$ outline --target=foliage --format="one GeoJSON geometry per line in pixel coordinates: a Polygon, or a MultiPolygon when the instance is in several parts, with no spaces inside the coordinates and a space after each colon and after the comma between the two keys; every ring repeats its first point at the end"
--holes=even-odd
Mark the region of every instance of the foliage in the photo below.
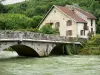
{"type": "Polygon", "coordinates": [[[55,34],[56,33],[56,29],[52,28],[52,26],[48,24],[46,25],[45,25],[41,28],[40,28],[39,32],[47,34],[55,34]]]}
{"type": "Polygon", "coordinates": [[[3,50],[6,51],[14,51],[14,48],[13,50],[10,46],[9,48],[3,50]]]}
{"type": "Polygon", "coordinates": [[[6,1],[4,0],[0,0],[0,4],[2,1],[6,1]]]}
{"type": "Polygon", "coordinates": [[[8,11],[6,7],[5,5],[4,7],[4,5],[0,3],[0,13],[6,13],[8,11]]]}
{"type": "Polygon", "coordinates": [[[12,30],[14,31],[27,31],[34,32],[38,32],[38,28],[29,28],[25,29],[16,29],[18,30],[14,29],[12,30]]]}
{"type": "Polygon", "coordinates": [[[84,46],[84,47],[80,52],[80,54],[93,54],[100,55],[100,34],[97,35],[93,37],[89,40],[87,42],[84,46]]]}
{"type": "Polygon", "coordinates": [[[25,16],[26,15],[14,14],[1,14],[0,17],[0,29],[22,29],[31,28],[32,24],[32,19],[25,16]]]}
{"type": "Polygon", "coordinates": [[[72,4],[80,6],[81,8],[92,13],[93,14],[97,17],[97,33],[100,33],[100,6],[99,2],[100,2],[99,0],[27,0],[29,1],[25,0],[27,1],[15,4],[4,6],[2,8],[2,5],[0,5],[0,11],[1,13],[8,12],[8,14],[11,13],[9,14],[14,13],[11,15],[16,14],[20,14],[20,16],[26,15],[26,17],[30,18],[34,21],[33,22],[32,28],[37,27],[37,26],[39,23],[39,22],[44,15],[45,15],[52,5],[60,5],[65,6],[67,4],[72,4]],[[36,17],[36,15],[39,19],[38,21],[36,17]],[[40,16],[42,17],[39,17],[40,16]]]}
{"type": "Polygon", "coordinates": [[[35,28],[36,28],[41,20],[42,20],[43,17],[38,15],[33,17],[32,18],[32,26],[30,27],[35,28]]]}

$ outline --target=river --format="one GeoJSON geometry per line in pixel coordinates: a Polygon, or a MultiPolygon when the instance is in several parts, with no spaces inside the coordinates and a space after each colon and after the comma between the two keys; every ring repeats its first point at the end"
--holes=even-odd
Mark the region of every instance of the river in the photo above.
{"type": "Polygon", "coordinates": [[[52,56],[39,58],[37,57],[29,58],[31,57],[20,57],[16,54],[18,53],[13,52],[9,52],[3,51],[4,52],[0,52],[0,75],[100,75],[100,56],[96,56],[90,55],[88,56],[84,55],[80,55],[66,56],[68,55],[64,56],[52,56]]]}

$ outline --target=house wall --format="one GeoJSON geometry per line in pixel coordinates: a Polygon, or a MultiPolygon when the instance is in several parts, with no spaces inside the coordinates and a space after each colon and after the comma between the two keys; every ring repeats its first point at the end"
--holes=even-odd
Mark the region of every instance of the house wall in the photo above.
{"type": "Polygon", "coordinates": [[[90,32],[91,32],[91,28],[93,28],[94,35],[96,35],[96,24],[94,19],[93,22],[92,27],[91,24],[91,19],[86,20],[88,21],[89,31],[90,32]]]}
{"type": "Polygon", "coordinates": [[[94,28],[93,32],[94,30],[94,35],[96,35],[96,23],[94,19],[93,22],[93,30],[94,28]]]}
{"type": "Polygon", "coordinates": [[[40,28],[46,24],[47,23],[53,22],[53,23],[52,27],[55,28],[55,24],[56,22],[60,22],[59,33],[60,31],[60,36],[66,36],[66,31],[71,30],[72,30],[72,36],[70,37],[76,37],[77,36],[76,23],[73,19],[68,16],[63,14],[59,9],[55,8],[52,9],[52,10],[45,19],[40,26],[40,28]],[[72,25],[71,26],[67,26],[67,23],[65,23],[69,20],[72,20],[72,25]],[[54,12],[55,10],[56,12],[57,13],[54,12]]]}
{"type": "MultiPolygon", "coordinates": [[[[89,30],[86,30],[86,34],[89,34],[87,33],[91,32],[91,28],[93,28],[94,34],[95,36],[96,32],[96,24],[94,19],[93,22],[93,26],[91,26],[91,20],[93,19],[88,19],[87,16],[76,10],[74,10],[76,14],[86,21],[87,23],[87,27],[88,25],[89,30]]],[[[88,38],[88,35],[87,36],[88,38]]]]}
{"type": "Polygon", "coordinates": [[[87,22],[87,25],[89,29],[87,30],[85,30],[85,35],[81,36],[80,33],[81,29],[82,31],[84,27],[84,23],[76,23],[74,19],[73,19],[69,16],[66,14],[65,14],[57,8],[55,6],[50,12],[42,23],[41,22],[40,28],[46,24],[47,23],[51,23],[52,22],[53,23],[52,27],[55,28],[55,23],[57,22],[61,23],[60,24],[59,30],[60,36],[66,36],[66,32],[69,30],[72,30],[72,36],[68,36],[71,37],[78,37],[76,36],[84,38],[88,38],[88,33],[91,32],[91,28],[93,28],[94,33],[96,34],[96,29],[95,20],[93,20],[93,26],[91,26],[91,19],[88,19],[87,16],[77,10],[74,10],[74,11],[76,14],[87,22]],[[66,23],[68,20],[72,20],[72,25],[71,26],[67,26],[67,23],[66,23]]]}
{"type": "Polygon", "coordinates": [[[84,23],[77,23],[77,36],[81,38],[88,38],[87,33],[88,35],[88,31],[86,29],[85,31],[85,35],[81,35],[81,30],[85,30],[83,29],[84,27],[84,23]]]}

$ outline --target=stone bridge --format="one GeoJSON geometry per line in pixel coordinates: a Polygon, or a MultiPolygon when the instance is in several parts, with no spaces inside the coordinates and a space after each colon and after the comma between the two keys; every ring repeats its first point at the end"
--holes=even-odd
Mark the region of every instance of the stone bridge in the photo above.
{"type": "Polygon", "coordinates": [[[16,31],[0,31],[0,51],[4,50],[10,47],[18,53],[19,55],[24,56],[47,56],[51,54],[70,54],[70,52],[68,50],[67,46],[65,45],[72,44],[72,46],[70,46],[75,48],[75,45],[78,44],[80,45],[82,43],[78,42],[77,41],[77,40],[80,41],[77,39],[74,38],[74,39],[66,37],[64,37],[57,35],[49,35],[40,33],[26,32],[22,31],[24,32],[16,31]]]}

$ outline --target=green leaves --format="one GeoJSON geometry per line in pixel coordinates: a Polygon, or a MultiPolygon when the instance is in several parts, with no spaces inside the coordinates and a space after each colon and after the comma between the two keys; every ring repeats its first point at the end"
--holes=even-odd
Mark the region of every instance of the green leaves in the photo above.
{"type": "Polygon", "coordinates": [[[51,25],[47,24],[48,25],[44,25],[39,31],[39,32],[47,34],[55,34],[56,33],[56,29],[53,29],[51,25]]]}
{"type": "Polygon", "coordinates": [[[5,5],[4,7],[4,5],[0,3],[0,13],[6,13],[8,11],[6,7],[5,5]]]}
{"type": "Polygon", "coordinates": [[[31,28],[32,24],[32,19],[25,16],[26,15],[14,14],[1,14],[0,17],[0,29],[20,29],[31,28]]]}
{"type": "MultiPolygon", "coordinates": [[[[5,6],[1,4],[0,5],[0,13],[7,13],[7,14],[2,16],[2,18],[0,15],[0,18],[3,20],[0,20],[0,25],[1,29],[6,29],[4,28],[10,29],[14,29],[12,28],[16,29],[29,28],[33,28],[37,27],[40,22],[42,18],[47,12],[51,7],[53,5],[60,5],[65,6],[67,4],[72,4],[76,5],[74,4],[78,5],[85,10],[90,12],[96,16],[97,18],[96,23],[97,21],[97,33],[100,33],[100,19],[99,21],[100,15],[100,7],[99,0],[28,0],[30,1],[26,1],[21,3],[9,5],[5,6]],[[10,12],[10,17],[9,15],[10,12]],[[12,13],[14,14],[11,14],[12,13]],[[39,15],[41,16],[38,16],[39,15]]],[[[0,0],[1,1],[3,0],[0,0]]]]}

